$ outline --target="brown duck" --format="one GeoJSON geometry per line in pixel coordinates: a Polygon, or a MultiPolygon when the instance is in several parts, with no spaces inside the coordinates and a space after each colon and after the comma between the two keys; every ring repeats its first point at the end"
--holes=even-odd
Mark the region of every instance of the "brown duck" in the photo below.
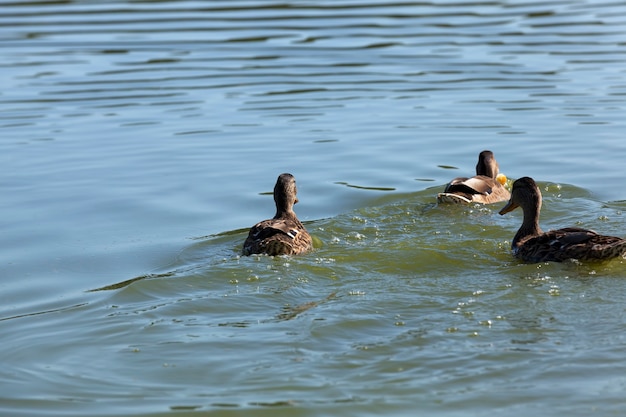
{"type": "Polygon", "coordinates": [[[492,152],[488,150],[480,152],[476,170],[476,175],[470,178],[460,177],[453,179],[446,187],[443,193],[439,193],[437,197],[439,203],[446,203],[465,204],[476,203],[489,204],[508,200],[510,197],[510,193],[504,186],[507,180],[506,176],[499,174],[499,166],[492,152]]]}
{"type": "Polygon", "coordinates": [[[293,205],[298,202],[295,176],[288,173],[283,173],[278,177],[273,193],[276,206],[276,213],[273,218],[259,222],[250,229],[249,234],[243,245],[242,255],[265,254],[273,256],[280,255],[292,255],[304,253],[312,249],[312,238],[298,218],[293,210],[293,205]]]}
{"type": "Polygon", "coordinates": [[[539,226],[539,216],[542,203],[541,193],[534,180],[528,177],[523,177],[513,183],[510,201],[498,212],[502,215],[520,207],[523,211],[523,223],[514,237],[512,243],[512,251],[515,256],[527,262],[564,261],[568,259],[589,260],[602,260],[626,255],[626,240],[618,237],[600,235],[591,230],[573,227],[543,232],[539,226]]]}

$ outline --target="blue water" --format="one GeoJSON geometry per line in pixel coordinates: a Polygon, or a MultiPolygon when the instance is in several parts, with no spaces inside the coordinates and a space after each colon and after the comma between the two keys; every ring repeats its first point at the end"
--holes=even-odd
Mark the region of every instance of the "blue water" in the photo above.
{"type": "Polygon", "coordinates": [[[0,2],[0,185],[1,189],[0,324],[3,333],[0,415],[182,415],[196,411],[226,415],[485,415],[619,415],[625,411],[626,370],[623,364],[626,284],[622,259],[595,266],[579,263],[523,265],[512,258],[507,248],[522,219],[520,211],[498,217],[499,207],[440,207],[434,198],[450,178],[473,173],[479,151],[491,148],[508,178],[534,176],[544,193],[543,229],[573,225],[624,237],[626,98],[626,4],[588,1],[387,3],[348,0],[308,2],[213,1],[209,2],[0,2]],[[312,254],[297,258],[238,257],[249,226],[273,214],[272,186],[282,171],[296,175],[300,201],[295,211],[320,243],[312,254]]]}

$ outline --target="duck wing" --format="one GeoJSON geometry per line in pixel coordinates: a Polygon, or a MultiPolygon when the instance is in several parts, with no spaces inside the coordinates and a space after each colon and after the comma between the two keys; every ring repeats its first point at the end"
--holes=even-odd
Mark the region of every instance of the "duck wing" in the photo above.
{"type": "Polygon", "coordinates": [[[598,260],[621,256],[626,252],[626,240],[618,237],[601,235],[592,230],[571,227],[549,231],[521,242],[518,246],[516,253],[521,258],[535,262],[550,261],[564,261],[569,259],[588,260],[598,260]]]}
{"type": "Polygon", "coordinates": [[[263,221],[252,227],[250,234],[259,239],[263,239],[269,237],[278,233],[282,233],[286,235],[291,239],[295,238],[298,233],[299,225],[294,222],[287,220],[280,220],[272,219],[263,221]]]}
{"type": "Polygon", "coordinates": [[[258,223],[252,227],[249,233],[248,239],[252,238],[256,240],[263,240],[278,234],[283,234],[290,239],[294,239],[299,232],[299,225],[292,221],[280,219],[269,219],[258,223]]]}
{"type": "Polygon", "coordinates": [[[548,232],[553,244],[557,244],[563,248],[573,245],[583,244],[589,242],[600,235],[595,232],[596,231],[573,227],[569,227],[548,232]]]}
{"type": "Polygon", "coordinates": [[[508,200],[511,197],[509,191],[503,186],[495,180],[489,177],[480,175],[469,178],[456,178],[447,185],[443,193],[439,193],[437,197],[439,202],[456,203],[468,204],[472,202],[476,203],[489,204],[508,200]]]}
{"type": "Polygon", "coordinates": [[[279,255],[284,255],[297,254],[305,252],[312,248],[312,239],[302,224],[298,221],[286,219],[269,219],[258,223],[251,228],[247,238],[243,245],[243,254],[248,255],[256,253],[265,253],[272,256],[279,255]]]}
{"type": "Polygon", "coordinates": [[[463,178],[461,177],[453,179],[446,187],[443,193],[455,193],[468,194],[472,195],[475,194],[488,195],[492,193],[493,188],[495,185],[495,181],[488,177],[480,175],[469,178],[463,178]]]}

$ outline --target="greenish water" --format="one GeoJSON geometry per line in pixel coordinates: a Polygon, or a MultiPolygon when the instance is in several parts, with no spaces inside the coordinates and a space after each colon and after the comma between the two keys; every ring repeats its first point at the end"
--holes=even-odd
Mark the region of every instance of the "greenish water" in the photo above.
{"type": "Polygon", "coordinates": [[[1,415],[394,415],[613,416],[625,413],[626,284],[623,259],[603,263],[521,264],[509,254],[510,242],[521,222],[521,211],[499,216],[500,205],[485,207],[436,206],[436,195],[450,178],[472,173],[479,151],[491,148],[508,177],[534,176],[544,193],[543,229],[574,225],[624,237],[625,91],[624,53],[626,5],[586,1],[378,3],[366,1],[302,2],[0,2],[0,63],[3,89],[0,93],[0,185],[1,189],[0,326],[3,335],[0,406],[1,415]],[[269,193],[281,171],[296,175],[301,202],[294,208],[316,240],[316,251],[301,257],[238,256],[249,226],[275,212],[269,193]]]}

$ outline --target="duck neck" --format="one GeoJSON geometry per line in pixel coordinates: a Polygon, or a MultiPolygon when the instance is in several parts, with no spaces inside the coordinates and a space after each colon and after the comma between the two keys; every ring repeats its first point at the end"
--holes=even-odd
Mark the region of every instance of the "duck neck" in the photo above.
{"type": "Polygon", "coordinates": [[[542,231],[539,225],[539,216],[541,204],[540,199],[535,205],[523,207],[523,222],[521,226],[513,239],[512,246],[515,247],[519,241],[527,237],[539,235],[542,231]]]}
{"type": "Polygon", "coordinates": [[[498,166],[494,159],[492,155],[485,155],[481,154],[481,157],[478,162],[476,168],[476,174],[486,176],[495,179],[499,171],[498,166]]]}
{"type": "Polygon", "coordinates": [[[294,218],[297,216],[293,210],[293,203],[287,199],[276,199],[276,213],[274,217],[276,219],[281,219],[294,218]]]}
{"type": "Polygon", "coordinates": [[[480,163],[476,168],[476,175],[483,175],[490,178],[495,178],[498,174],[498,170],[496,169],[490,165],[484,163],[481,165],[480,163]]]}

